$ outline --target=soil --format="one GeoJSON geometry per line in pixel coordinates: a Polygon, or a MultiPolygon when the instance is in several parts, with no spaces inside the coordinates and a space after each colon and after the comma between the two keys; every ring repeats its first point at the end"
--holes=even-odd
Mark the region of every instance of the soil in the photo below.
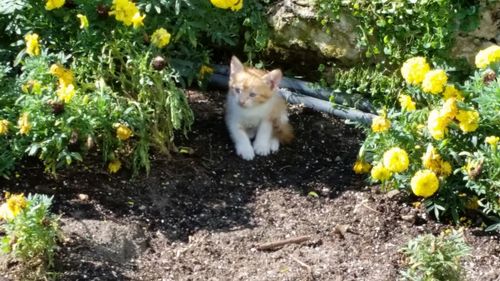
{"type": "MultiPolygon", "coordinates": [[[[188,147],[192,153],[176,154],[170,160],[156,154],[149,177],[143,174],[133,178],[125,168],[115,175],[108,175],[100,165],[81,166],[61,172],[56,179],[44,173],[38,165],[21,167],[14,179],[0,182],[2,189],[13,192],[42,193],[54,196],[54,212],[60,213],[64,240],[57,252],[55,272],[59,280],[202,280],[206,281],[241,280],[397,280],[406,263],[400,249],[419,234],[430,233],[437,234],[453,226],[439,223],[427,217],[423,209],[412,204],[417,199],[399,192],[382,193],[376,186],[367,186],[363,176],[355,175],[351,168],[363,137],[358,130],[340,120],[297,106],[291,109],[291,122],[295,128],[296,138],[292,144],[281,148],[277,154],[248,161],[236,157],[223,122],[223,93],[190,91],[188,95],[196,115],[196,122],[188,138],[176,140],[178,145],[188,147]],[[259,250],[259,244],[304,236],[310,239],[296,244],[289,244],[269,250],[259,250]]],[[[473,253],[463,261],[468,280],[500,280],[500,247],[498,235],[483,232],[480,228],[472,226],[463,231],[473,253]]],[[[16,265],[6,263],[0,280],[13,280],[9,268],[16,265]]]]}

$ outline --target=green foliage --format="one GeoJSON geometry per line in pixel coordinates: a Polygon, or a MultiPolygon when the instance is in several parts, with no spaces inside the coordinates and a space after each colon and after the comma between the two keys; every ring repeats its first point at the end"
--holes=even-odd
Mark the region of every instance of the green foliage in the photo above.
{"type": "Polygon", "coordinates": [[[346,70],[336,68],[326,69],[325,65],[320,65],[319,71],[323,74],[320,82],[322,86],[327,87],[339,92],[354,96],[359,95],[370,100],[373,106],[379,108],[385,105],[394,103],[395,99],[400,91],[403,81],[398,74],[383,68],[379,64],[377,67],[363,66],[355,66],[346,70]]]}
{"type": "Polygon", "coordinates": [[[318,8],[320,17],[325,26],[329,23],[335,24],[341,11],[346,11],[359,21],[359,46],[366,49],[365,57],[376,57],[385,56],[392,62],[400,61],[410,56],[421,55],[432,58],[436,56],[444,58],[448,57],[447,53],[453,44],[454,35],[463,30],[473,30],[479,23],[478,11],[479,7],[479,0],[446,0],[406,1],[387,1],[383,0],[371,1],[365,1],[351,0],[347,1],[315,0],[318,8]]]}
{"type": "Polygon", "coordinates": [[[431,234],[422,235],[410,241],[402,250],[407,259],[407,270],[402,273],[404,280],[419,281],[436,281],[441,280],[454,281],[465,280],[465,273],[460,263],[462,258],[470,253],[470,248],[464,241],[462,232],[453,230],[450,234],[446,234],[442,233],[437,237],[431,234]]]}
{"type": "MultiPolygon", "coordinates": [[[[36,194],[30,195],[26,199],[26,204],[13,219],[9,219],[1,226],[5,234],[0,241],[1,250],[20,262],[25,270],[24,274],[26,279],[31,279],[42,278],[45,274],[47,269],[53,266],[54,255],[59,237],[59,220],[50,210],[53,198],[45,195],[36,194]]],[[[5,204],[8,204],[9,198],[5,204]]]]}

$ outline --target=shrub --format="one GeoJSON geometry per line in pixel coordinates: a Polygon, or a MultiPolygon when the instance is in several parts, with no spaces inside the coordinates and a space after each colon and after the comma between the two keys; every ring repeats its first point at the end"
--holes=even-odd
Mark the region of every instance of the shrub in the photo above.
{"type": "Polygon", "coordinates": [[[445,69],[432,69],[425,58],[418,57],[407,60],[401,68],[401,73],[408,86],[399,96],[399,106],[388,108],[373,120],[371,129],[366,129],[367,137],[360,150],[355,171],[361,172],[370,170],[361,168],[367,165],[374,166],[371,170],[371,178],[373,182],[381,182],[386,189],[397,188],[410,191],[417,196],[422,197],[429,212],[433,212],[438,219],[444,211],[458,222],[460,213],[467,209],[481,207],[484,212],[500,215],[500,160],[498,133],[500,129],[500,121],[498,111],[500,102],[499,81],[496,76],[499,71],[500,47],[495,46],[490,49],[487,67],[478,69],[473,77],[462,86],[450,83],[445,69]]]}
{"type": "Polygon", "coordinates": [[[473,30],[479,23],[478,13],[480,1],[476,0],[440,0],[418,1],[387,1],[383,0],[371,1],[346,1],[316,0],[320,18],[325,25],[330,22],[335,23],[341,11],[346,11],[359,21],[359,40],[358,45],[366,49],[365,57],[382,56],[389,58],[389,62],[398,62],[409,56],[422,55],[429,57],[439,57],[444,58],[448,57],[447,51],[451,48],[454,36],[461,30],[473,30]]]}
{"type": "Polygon", "coordinates": [[[123,163],[132,168],[135,174],[142,168],[149,172],[151,149],[167,155],[174,147],[175,133],[186,134],[194,119],[183,91],[179,90],[204,74],[199,72],[210,63],[211,52],[229,47],[244,49],[250,60],[266,46],[268,30],[265,20],[263,5],[257,1],[240,1],[236,7],[229,1],[181,1],[167,0],[145,1],[73,1],[6,0],[0,8],[1,48],[0,88],[2,92],[0,114],[4,130],[0,135],[0,175],[8,176],[16,161],[27,156],[37,157],[43,161],[47,171],[55,174],[58,169],[83,159],[89,152],[98,152],[110,172],[117,172],[123,163]]]}
{"type": "Polygon", "coordinates": [[[442,233],[437,237],[431,234],[422,235],[410,241],[402,250],[406,257],[408,270],[401,272],[404,280],[419,281],[424,281],[443,280],[454,281],[465,280],[465,273],[461,265],[461,258],[469,254],[470,249],[464,241],[462,233],[454,230],[449,234],[442,233]]]}
{"type": "Polygon", "coordinates": [[[27,198],[22,194],[13,195],[7,194],[5,203],[0,206],[0,220],[5,220],[4,224],[0,226],[5,234],[0,241],[1,249],[15,259],[22,263],[24,278],[31,279],[43,278],[49,268],[53,266],[54,254],[59,237],[59,227],[58,218],[49,212],[53,199],[41,194],[29,195],[27,198]]]}

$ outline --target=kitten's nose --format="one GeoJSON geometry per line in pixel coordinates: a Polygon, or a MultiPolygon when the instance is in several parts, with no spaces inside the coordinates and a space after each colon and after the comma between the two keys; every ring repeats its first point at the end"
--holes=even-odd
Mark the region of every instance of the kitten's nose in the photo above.
{"type": "Polygon", "coordinates": [[[245,105],[246,101],[247,100],[241,99],[239,99],[239,105],[241,106],[245,105]]]}

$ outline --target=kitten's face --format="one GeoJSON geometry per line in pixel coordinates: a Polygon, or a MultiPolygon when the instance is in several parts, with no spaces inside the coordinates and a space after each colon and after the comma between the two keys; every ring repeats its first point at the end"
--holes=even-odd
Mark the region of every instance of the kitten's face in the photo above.
{"type": "Polygon", "coordinates": [[[274,94],[281,79],[282,75],[280,70],[274,70],[269,73],[255,69],[246,69],[236,57],[233,57],[231,61],[231,71],[229,83],[229,94],[234,95],[238,98],[239,105],[242,107],[248,108],[260,105],[269,100],[274,94]]]}

